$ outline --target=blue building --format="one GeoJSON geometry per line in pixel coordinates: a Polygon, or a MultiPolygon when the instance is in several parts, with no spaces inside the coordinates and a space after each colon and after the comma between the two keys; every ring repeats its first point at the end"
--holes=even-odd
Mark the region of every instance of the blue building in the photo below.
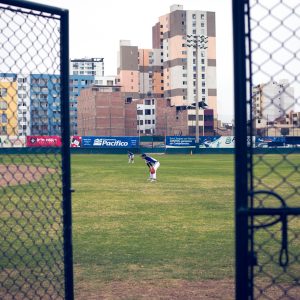
{"type": "Polygon", "coordinates": [[[60,91],[61,90],[60,83],[60,76],[51,74],[30,74],[30,131],[31,135],[61,135],[61,130],[60,91]]]}

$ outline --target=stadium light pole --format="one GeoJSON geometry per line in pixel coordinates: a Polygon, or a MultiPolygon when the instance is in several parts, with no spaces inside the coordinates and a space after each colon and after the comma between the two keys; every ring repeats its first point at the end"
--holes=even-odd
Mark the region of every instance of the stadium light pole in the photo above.
{"type": "MultiPolygon", "coordinates": [[[[196,49],[196,92],[195,99],[196,115],[196,119],[195,138],[196,148],[198,148],[199,144],[199,78],[199,49],[207,49],[208,37],[209,36],[192,34],[190,35],[186,35],[187,39],[187,43],[186,46],[188,47],[192,47],[196,49]]],[[[204,113],[203,115],[203,131],[204,129],[204,113]]]]}

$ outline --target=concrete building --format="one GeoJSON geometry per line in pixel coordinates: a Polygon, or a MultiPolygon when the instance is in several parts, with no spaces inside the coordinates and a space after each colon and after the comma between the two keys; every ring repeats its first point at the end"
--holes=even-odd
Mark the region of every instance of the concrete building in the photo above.
{"type": "Polygon", "coordinates": [[[188,106],[195,103],[196,96],[199,101],[204,101],[210,109],[214,109],[215,116],[217,113],[217,99],[216,76],[216,43],[215,16],[215,12],[195,11],[189,11],[183,10],[183,6],[179,5],[172,5],[169,14],[159,17],[159,22],[152,28],[153,36],[153,48],[157,48],[161,50],[161,60],[163,63],[164,98],[171,98],[171,105],[180,106],[188,106]],[[207,43],[202,47],[198,47],[198,58],[197,55],[197,49],[192,47],[188,47],[188,35],[193,35],[204,36],[207,43]],[[198,71],[198,94],[197,96],[196,81],[198,71]]]}
{"type": "Polygon", "coordinates": [[[18,135],[18,105],[17,84],[17,77],[12,74],[0,74],[0,136],[14,136],[18,135]]]}
{"type": "Polygon", "coordinates": [[[30,79],[29,83],[30,87],[30,135],[61,135],[61,112],[60,108],[61,104],[60,93],[60,79],[59,75],[49,74],[29,74],[30,79]]]}
{"type": "Polygon", "coordinates": [[[73,75],[79,75],[100,76],[104,76],[104,58],[82,58],[80,59],[71,59],[70,64],[70,74],[73,75]]]}
{"type": "Polygon", "coordinates": [[[288,80],[282,80],[278,82],[273,81],[268,83],[258,85],[253,87],[253,102],[254,100],[253,112],[255,127],[259,133],[267,130],[269,134],[272,127],[278,127],[278,125],[289,125],[286,121],[286,115],[288,115],[294,111],[295,104],[294,93],[294,88],[290,86],[288,80]]]}
{"type": "MultiPolygon", "coordinates": [[[[215,12],[193,11],[185,11],[181,5],[172,5],[169,14],[159,17],[159,21],[152,29],[152,39],[153,49],[140,49],[136,46],[132,46],[129,41],[120,41],[120,49],[118,57],[118,82],[128,101],[142,99],[146,100],[150,99],[166,101],[168,107],[173,107],[175,117],[179,111],[187,110],[187,115],[184,132],[194,135],[196,125],[193,121],[196,113],[195,102],[202,103],[202,107],[210,108],[209,116],[217,116],[216,60],[215,12]],[[202,35],[205,39],[205,46],[196,48],[188,47],[187,35],[202,35]]],[[[203,130],[205,112],[201,108],[199,112],[200,117],[199,128],[200,133],[214,132],[214,122],[205,124],[210,127],[203,130]]],[[[150,120],[137,120],[141,127],[137,130],[149,133],[150,128],[144,124],[150,120]],[[143,121],[143,125],[139,122],[143,121]]],[[[156,128],[157,123],[151,123],[151,133],[159,132],[156,128]]]]}

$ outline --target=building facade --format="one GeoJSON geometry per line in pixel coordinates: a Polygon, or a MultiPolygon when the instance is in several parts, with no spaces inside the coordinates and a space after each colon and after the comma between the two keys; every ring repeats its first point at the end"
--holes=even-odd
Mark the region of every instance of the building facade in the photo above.
{"type": "Polygon", "coordinates": [[[30,80],[29,82],[30,86],[30,135],[61,135],[61,99],[60,94],[61,88],[60,83],[60,79],[59,75],[49,74],[29,74],[30,80]]]}
{"type": "Polygon", "coordinates": [[[18,135],[18,105],[17,84],[17,77],[13,74],[0,74],[0,136],[14,136],[18,135]]]}
{"type": "Polygon", "coordinates": [[[253,117],[257,135],[273,136],[288,135],[299,135],[299,130],[298,113],[295,112],[295,107],[294,88],[290,86],[289,82],[286,80],[281,80],[278,82],[274,81],[267,83],[258,85],[253,87],[253,117]]]}
{"type": "MultiPolygon", "coordinates": [[[[128,100],[149,99],[163,99],[169,107],[173,107],[175,116],[177,111],[187,110],[186,130],[190,135],[195,133],[196,122],[193,122],[196,112],[196,102],[199,106],[199,133],[214,132],[214,122],[208,121],[204,124],[205,107],[211,110],[207,113],[207,118],[217,116],[217,94],[216,71],[216,44],[215,13],[202,11],[185,11],[181,5],[172,5],[169,14],[159,17],[159,21],[152,27],[152,49],[140,49],[136,46],[132,46],[129,41],[121,41],[118,62],[118,83],[128,100]],[[193,40],[188,40],[191,35],[193,40]],[[197,40],[196,44],[190,43],[197,40]]],[[[146,128],[144,121],[150,122],[146,120],[136,120],[140,126],[139,132],[148,133],[150,128],[146,128]]],[[[155,134],[158,130],[156,125],[151,124],[151,133],[155,134]]]]}
{"type": "Polygon", "coordinates": [[[73,75],[79,75],[100,76],[104,76],[104,58],[82,58],[80,59],[71,59],[70,64],[70,74],[73,75]]]}

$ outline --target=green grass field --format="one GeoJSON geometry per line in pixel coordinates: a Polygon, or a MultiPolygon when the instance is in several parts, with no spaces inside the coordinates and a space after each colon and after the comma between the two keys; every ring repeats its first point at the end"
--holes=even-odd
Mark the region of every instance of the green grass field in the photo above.
{"type": "MultiPolygon", "coordinates": [[[[164,282],[165,286],[177,280],[191,282],[224,279],[233,282],[234,268],[234,155],[153,155],[162,163],[157,174],[158,182],[148,182],[148,169],[142,159],[137,154],[134,164],[128,164],[127,155],[97,155],[72,155],[72,186],[75,190],[72,201],[73,217],[73,241],[75,289],[77,295],[84,291],[96,295],[100,289],[113,283],[130,282],[136,283],[147,282],[164,282]]],[[[60,219],[60,174],[53,175],[49,174],[38,182],[1,189],[3,211],[0,213],[5,225],[2,229],[5,243],[1,243],[7,256],[1,258],[0,265],[5,272],[9,271],[17,280],[19,272],[26,275],[27,281],[36,282],[38,277],[42,282],[40,265],[52,266],[63,269],[61,228],[58,223],[60,219]],[[53,196],[54,189],[58,194],[53,196]]],[[[289,155],[277,155],[254,156],[254,185],[256,190],[275,187],[275,191],[286,198],[288,205],[297,207],[299,193],[297,189],[300,181],[299,164],[299,154],[289,155]]],[[[271,239],[269,230],[258,231],[256,246],[260,247],[259,262],[263,263],[269,259],[268,253],[272,253],[274,260],[267,272],[281,275],[282,269],[277,264],[281,238],[280,224],[277,224],[271,239]]],[[[290,252],[292,261],[299,255],[300,243],[300,224],[299,217],[289,221],[290,252]]],[[[58,167],[60,162],[50,155],[45,163],[42,157],[7,157],[5,163],[25,163],[58,167]]],[[[300,267],[294,263],[289,268],[289,274],[296,278],[300,267]]],[[[273,199],[263,199],[265,207],[278,207],[278,203],[273,199]]],[[[62,277],[54,279],[59,287],[62,281],[62,277]]],[[[279,277],[285,282],[289,282],[290,277],[279,277]]]]}
{"type": "Polygon", "coordinates": [[[72,182],[76,191],[73,195],[73,233],[75,282],[88,281],[101,282],[120,280],[177,279],[194,280],[228,278],[234,275],[234,213],[233,209],[234,199],[233,155],[153,155],[162,163],[157,174],[159,180],[155,183],[147,181],[148,170],[143,160],[137,155],[133,165],[128,164],[126,155],[73,155],[72,160],[72,182]]]}

